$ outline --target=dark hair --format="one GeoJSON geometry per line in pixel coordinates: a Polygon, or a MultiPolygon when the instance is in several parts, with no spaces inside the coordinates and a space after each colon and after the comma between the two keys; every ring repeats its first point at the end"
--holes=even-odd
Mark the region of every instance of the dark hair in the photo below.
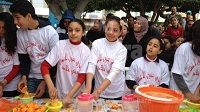
{"type": "Polygon", "coordinates": [[[14,25],[14,20],[11,14],[7,12],[3,12],[1,13],[0,14],[0,21],[4,22],[5,35],[4,39],[5,37],[5,42],[6,52],[11,55],[15,53],[16,49],[15,50],[17,38],[16,35],[16,33],[17,29],[15,23],[14,25]]]}
{"type": "Polygon", "coordinates": [[[195,54],[199,56],[200,56],[200,20],[196,20],[198,21],[195,21],[191,29],[190,37],[192,37],[192,50],[194,53],[195,54]]]}
{"type": "Polygon", "coordinates": [[[162,39],[168,39],[171,44],[175,43],[174,42],[174,40],[172,36],[168,35],[167,36],[163,36],[162,39]]]}
{"type": "Polygon", "coordinates": [[[35,10],[32,4],[27,0],[18,0],[14,2],[10,7],[10,12],[14,13],[18,13],[25,17],[28,13],[30,13],[33,19],[37,19],[37,15],[35,14],[35,10]]]}
{"type": "Polygon", "coordinates": [[[153,36],[149,38],[146,43],[147,43],[146,48],[147,48],[148,43],[153,39],[157,39],[159,41],[160,45],[160,50],[165,50],[165,46],[161,38],[163,37],[160,36],[153,36]]]}
{"type": "Polygon", "coordinates": [[[172,16],[170,19],[171,22],[173,18],[177,19],[179,21],[178,17],[176,16],[172,16]]]}
{"type": "Polygon", "coordinates": [[[141,16],[147,19],[148,21],[148,16],[143,14],[141,16]]]}
{"type": "Polygon", "coordinates": [[[110,17],[110,18],[106,20],[105,25],[107,25],[109,21],[115,21],[119,24],[120,30],[122,30],[122,26],[120,24],[120,18],[116,16],[114,16],[110,17]]]}
{"type": "Polygon", "coordinates": [[[106,20],[111,18],[111,17],[115,15],[112,13],[108,13],[106,16],[106,20]]]}
{"type": "Polygon", "coordinates": [[[122,20],[126,20],[127,22],[127,17],[121,17],[122,20]]]}
{"type": "Polygon", "coordinates": [[[84,32],[86,28],[84,22],[82,20],[78,19],[73,19],[75,20],[71,20],[69,23],[69,24],[73,22],[76,22],[81,25],[81,26],[84,32]]]}

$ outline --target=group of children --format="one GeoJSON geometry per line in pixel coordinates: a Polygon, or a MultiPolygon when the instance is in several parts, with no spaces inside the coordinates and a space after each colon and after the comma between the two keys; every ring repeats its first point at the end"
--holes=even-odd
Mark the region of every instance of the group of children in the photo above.
{"type": "MultiPolygon", "coordinates": [[[[199,68],[200,52],[200,37],[199,33],[200,25],[200,21],[195,22],[192,28],[192,41],[184,43],[176,50],[171,76],[167,64],[158,57],[164,49],[164,44],[160,37],[155,36],[148,38],[146,48],[146,55],[133,61],[126,76],[123,73],[125,66],[127,54],[127,50],[119,40],[122,32],[122,28],[119,17],[113,16],[106,20],[105,27],[105,38],[98,39],[93,42],[90,50],[81,40],[85,32],[85,25],[81,20],[75,19],[69,22],[68,27],[68,35],[69,39],[59,41],[59,36],[55,29],[49,25],[48,21],[37,17],[31,3],[26,0],[17,0],[10,8],[13,17],[8,13],[0,13],[0,38],[1,42],[0,53],[0,96],[8,96],[7,92],[12,94],[11,92],[18,94],[17,89],[20,91],[21,84],[27,85],[29,92],[33,92],[36,94],[35,98],[47,97],[47,92],[50,98],[59,98],[64,99],[67,104],[72,103],[72,99],[82,92],[88,93],[92,93],[96,99],[101,98],[115,100],[120,100],[124,94],[126,85],[129,89],[135,89],[137,86],[149,84],[168,88],[172,86],[177,86],[185,95],[189,99],[195,102],[200,100],[200,96],[197,89],[200,83],[200,72],[199,68]],[[56,79],[55,84],[50,75],[50,69],[57,65],[56,79]],[[95,87],[92,92],[92,83],[93,77],[95,80],[95,87]],[[175,83],[170,83],[173,77],[175,83]],[[16,29],[16,24],[20,28],[16,29]],[[48,93],[46,90],[46,85],[48,89],[48,93]]],[[[140,39],[138,35],[138,40],[140,39]]]]}
{"type": "MultiPolygon", "coordinates": [[[[11,16],[8,12],[6,14],[10,15],[11,22],[1,20],[1,30],[2,34],[1,38],[1,42],[4,43],[4,38],[7,39],[11,38],[18,44],[12,44],[14,51],[10,53],[8,50],[7,45],[1,44],[3,46],[1,51],[4,50],[5,56],[1,55],[1,61],[2,65],[1,70],[2,74],[1,75],[1,96],[7,96],[9,95],[2,92],[16,92],[17,88],[20,91],[22,83],[23,84],[27,85],[29,92],[34,92],[36,95],[36,99],[46,95],[46,85],[48,88],[49,98],[60,98],[65,99],[66,102],[71,103],[73,97],[77,96],[81,92],[86,92],[91,93],[91,83],[94,76],[95,78],[95,91],[93,92],[96,98],[102,97],[103,98],[119,98],[123,95],[125,80],[123,73],[125,66],[126,57],[127,51],[125,47],[119,42],[118,38],[120,35],[122,29],[120,23],[120,19],[117,17],[113,17],[106,22],[105,33],[106,37],[93,42],[91,51],[81,40],[85,32],[85,25],[81,20],[77,19],[70,21],[68,28],[68,33],[69,39],[59,41],[59,37],[56,31],[49,25],[48,21],[37,17],[31,3],[25,0],[18,0],[10,8],[11,16]],[[50,75],[50,68],[57,65],[56,80],[55,87],[50,75]],[[18,26],[19,28],[12,32],[13,35],[9,36],[9,31],[12,26],[7,26],[10,28],[6,28],[8,23],[14,26],[18,26]],[[7,88],[13,85],[13,90],[7,90],[7,88]],[[9,69],[3,70],[9,65],[9,69]],[[18,78],[18,81],[17,81],[12,78],[18,78]],[[83,84],[86,79],[86,86],[83,84]],[[20,66],[20,76],[19,73],[19,64],[20,66]],[[11,80],[16,84],[9,82],[11,80]],[[85,91],[81,91],[83,87],[85,91]],[[17,71],[15,69],[17,65],[17,71]],[[86,73],[87,75],[87,81],[86,78],[86,73]]],[[[3,12],[2,15],[5,15],[3,12]]],[[[10,41],[6,43],[12,42],[10,41]]]]}

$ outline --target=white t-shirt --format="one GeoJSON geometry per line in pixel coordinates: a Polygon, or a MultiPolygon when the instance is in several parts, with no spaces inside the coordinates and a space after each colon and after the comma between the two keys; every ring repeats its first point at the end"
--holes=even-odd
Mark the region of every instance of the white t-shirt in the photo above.
{"type": "Polygon", "coordinates": [[[159,62],[153,61],[149,61],[143,57],[140,57],[133,61],[126,76],[126,80],[131,80],[136,81],[138,85],[144,85],[148,84],[158,86],[162,84],[170,85],[169,84],[170,76],[168,67],[167,63],[166,63],[160,59],[159,58],[159,62]]]}
{"type": "Polygon", "coordinates": [[[49,25],[38,29],[32,30],[28,30],[18,29],[17,34],[17,49],[18,53],[23,54],[29,54],[29,56],[31,60],[31,64],[29,76],[30,78],[43,79],[42,75],[41,74],[41,69],[40,71],[41,64],[50,51],[56,44],[59,40],[59,38],[58,34],[54,28],[51,26],[49,25]]]}
{"type": "MultiPolygon", "coordinates": [[[[200,57],[194,54],[191,47],[192,47],[191,43],[187,42],[188,43],[183,43],[176,51],[174,58],[174,61],[173,66],[171,72],[174,73],[181,75],[183,75],[182,76],[188,87],[191,92],[194,93],[196,89],[200,83],[200,57]]],[[[170,83],[171,90],[172,89],[179,90],[175,82],[174,83],[174,79],[172,79],[170,83]]]]}
{"type": "MultiPolygon", "coordinates": [[[[12,55],[8,55],[8,53],[4,50],[6,50],[5,45],[5,40],[3,39],[1,39],[2,43],[0,47],[0,81],[4,79],[11,71],[13,67],[13,65],[19,65],[19,62],[17,53],[16,53],[11,56],[12,55]]],[[[12,91],[17,90],[17,85],[20,79],[20,75],[17,75],[11,82],[4,87],[4,91],[12,91]]]]}
{"type": "MultiPolygon", "coordinates": [[[[86,73],[90,53],[90,49],[83,43],[81,41],[81,44],[77,45],[72,45],[68,38],[67,40],[63,40],[59,41],[49,54],[45,59],[51,66],[57,65],[56,85],[58,91],[58,95],[60,98],[64,98],[69,91],[73,86],[77,80],[78,76],[78,73],[86,73]]],[[[79,90],[74,96],[76,96],[82,91],[80,91],[83,87],[84,83],[81,88],[79,90]]]]}
{"type": "Polygon", "coordinates": [[[89,72],[90,68],[88,68],[88,73],[93,73],[95,72],[94,79],[95,77],[95,88],[99,87],[105,78],[112,77],[114,77],[114,79],[110,80],[111,82],[111,84],[104,90],[100,96],[100,97],[109,98],[117,98],[122,96],[124,92],[125,84],[125,76],[123,73],[125,66],[127,51],[126,49],[118,39],[116,42],[109,42],[106,38],[102,38],[94,41],[92,44],[91,54],[89,62],[90,63],[94,64],[96,67],[96,71],[90,71],[89,72]],[[112,68],[114,68],[120,70],[120,73],[115,76],[109,76],[112,68]]]}

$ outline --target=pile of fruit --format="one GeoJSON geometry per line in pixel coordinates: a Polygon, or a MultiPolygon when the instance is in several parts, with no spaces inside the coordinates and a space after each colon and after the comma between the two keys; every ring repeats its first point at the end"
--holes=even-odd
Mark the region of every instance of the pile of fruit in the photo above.
{"type": "Polygon", "coordinates": [[[40,105],[34,102],[31,102],[27,104],[21,104],[18,106],[12,109],[12,112],[45,112],[46,110],[46,106],[42,105],[40,105]]]}
{"type": "Polygon", "coordinates": [[[11,109],[21,104],[21,102],[17,101],[10,101],[6,99],[2,98],[0,100],[0,112],[7,112],[11,109]]]}

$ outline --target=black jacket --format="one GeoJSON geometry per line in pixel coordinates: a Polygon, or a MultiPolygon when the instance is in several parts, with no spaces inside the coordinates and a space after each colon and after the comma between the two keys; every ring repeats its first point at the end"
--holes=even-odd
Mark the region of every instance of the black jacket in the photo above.
{"type": "Polygon", "coordinates": [[[161,34],[154,32],[155,31],[149,28],[148,31],[138,43],[135,37],[133,29],[130,29],[123,41],[122,43],[127,49],[127,54],[126,67],[130,67],[130,66],[134,59],[135,60],[137,58],[144,56],[146,53],[146,47],[148,38],[150,38],[152,36],[157,36],[161,34]]]}

